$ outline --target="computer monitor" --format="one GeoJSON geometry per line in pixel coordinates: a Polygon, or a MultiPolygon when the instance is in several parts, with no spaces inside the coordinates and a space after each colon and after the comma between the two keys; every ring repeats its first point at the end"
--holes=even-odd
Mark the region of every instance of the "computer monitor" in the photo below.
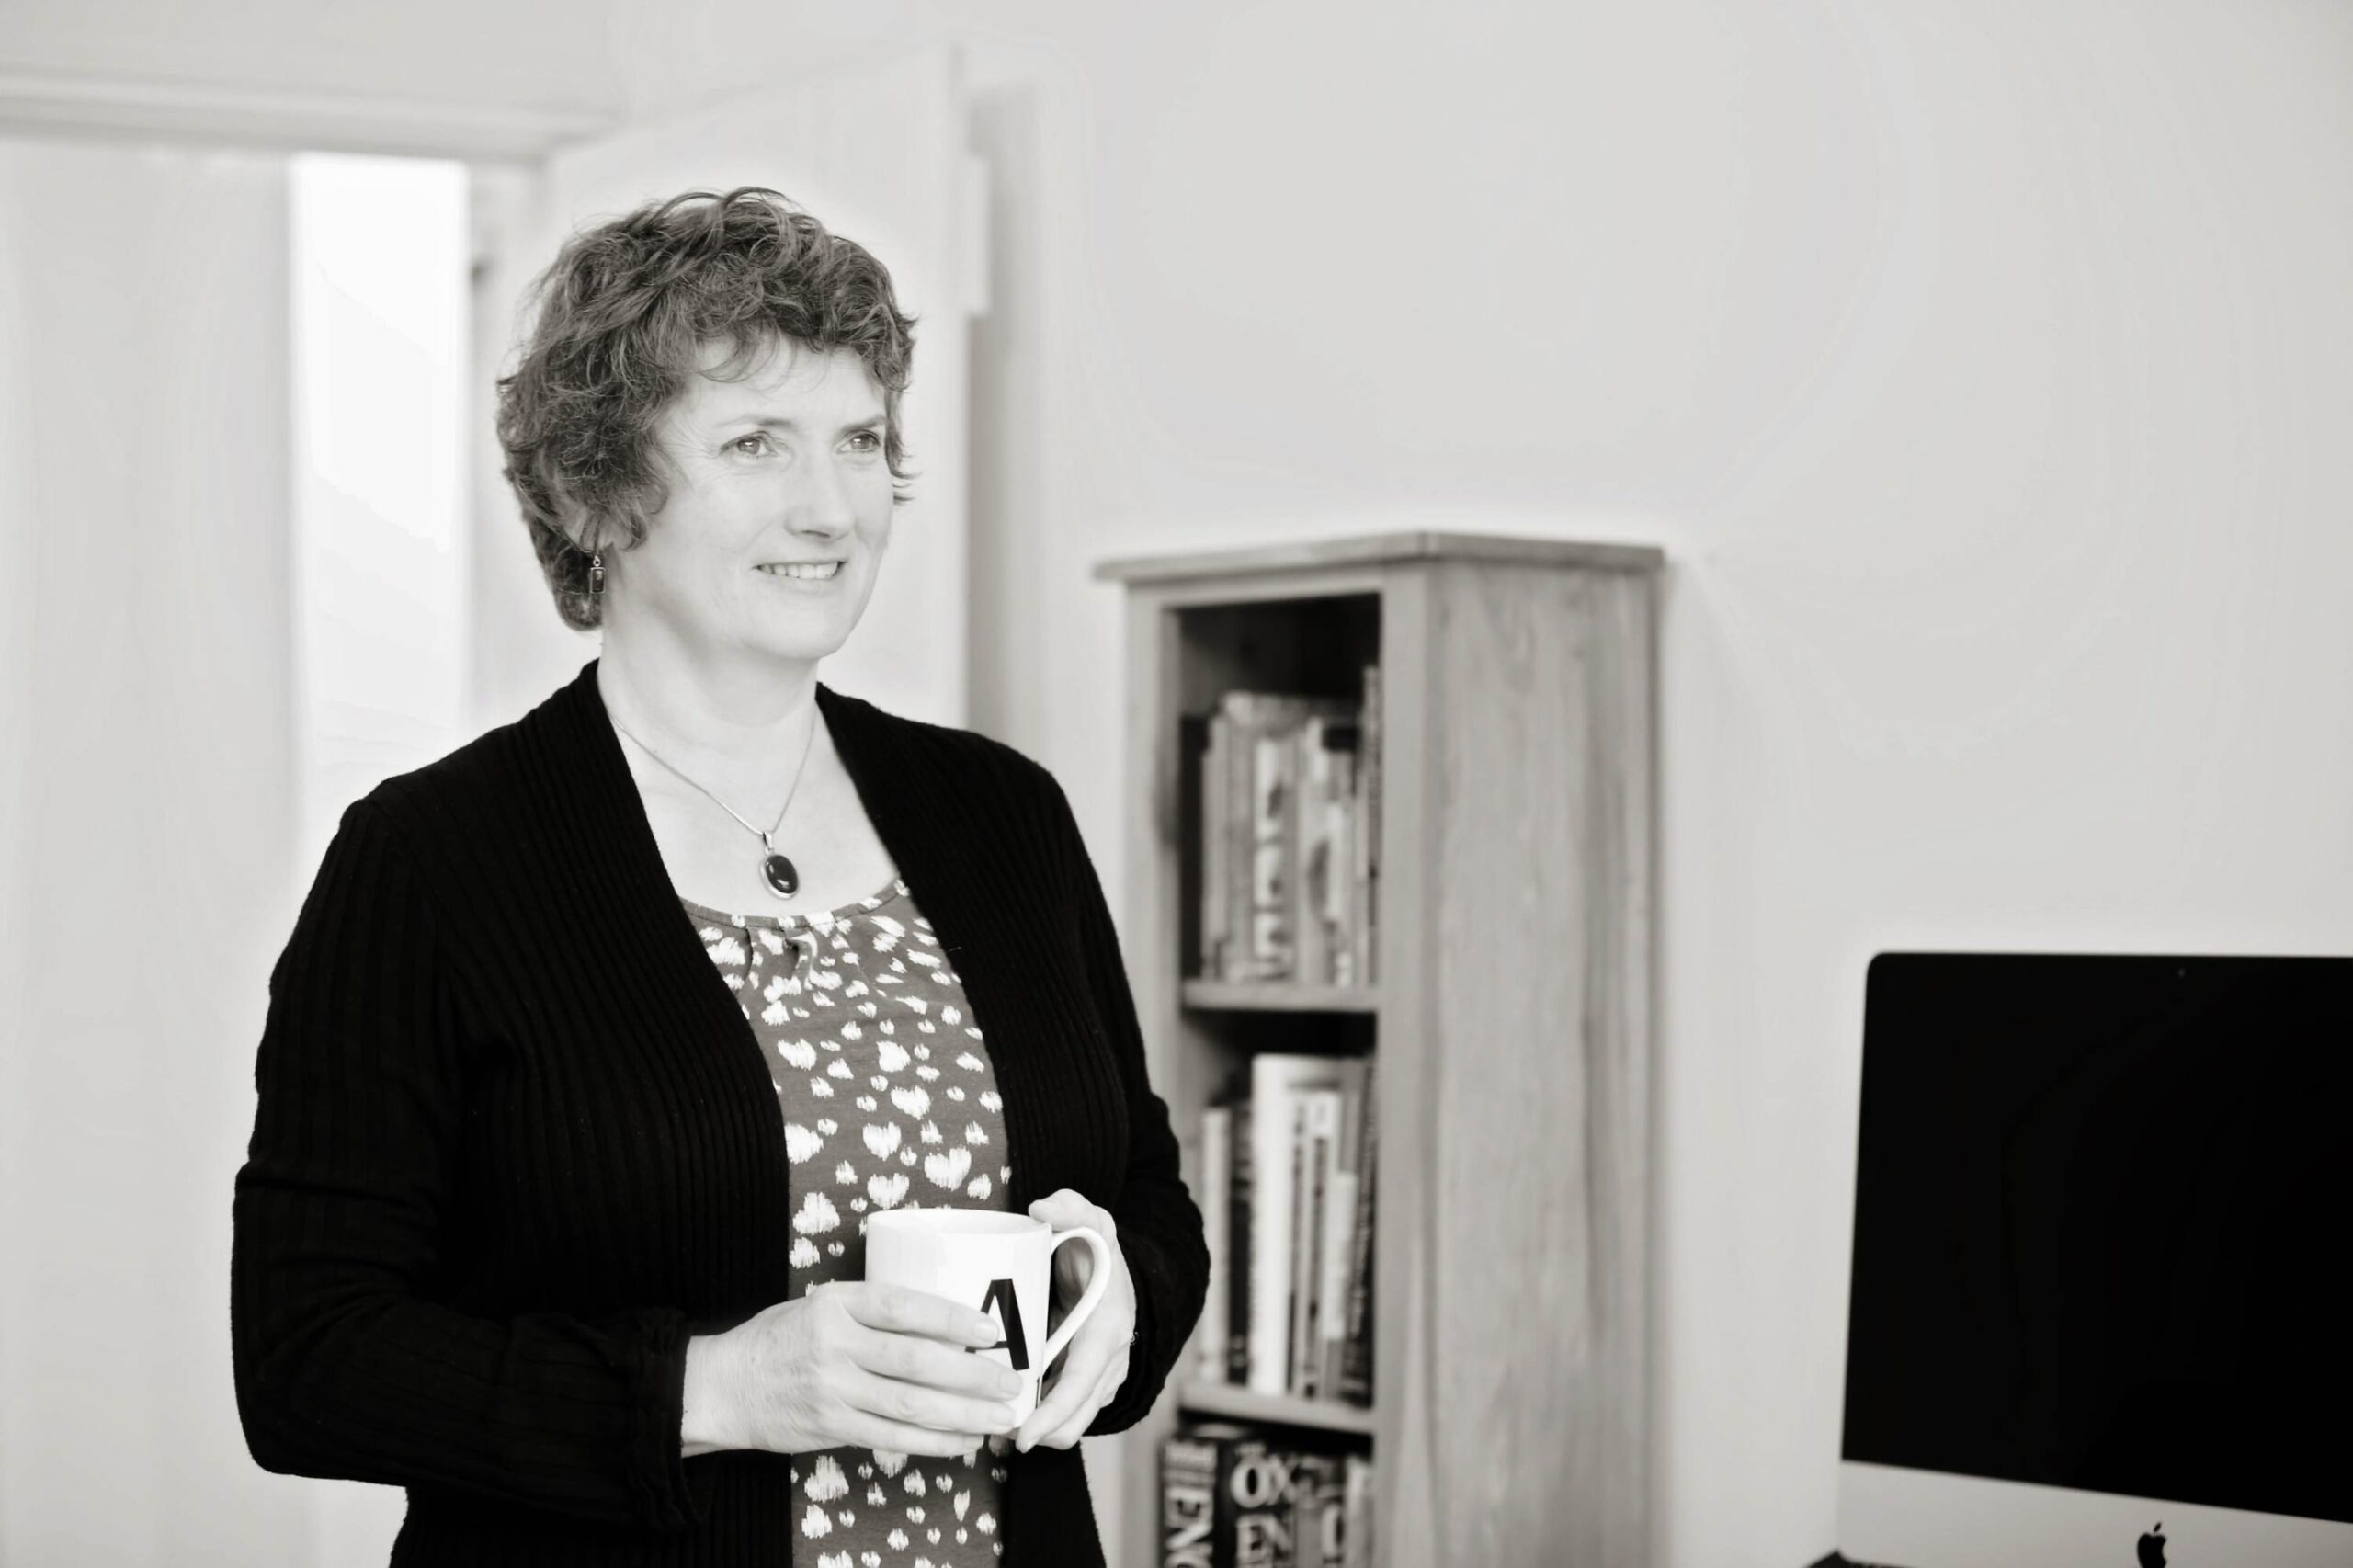
{"type": "Polygon", "coordinates": [[[1907,1568],[2345,1568],[2353,1563],[2353,1302],[2344,1288],[2353,1230],[2353,958],[1889,952],[1869,964],[1840,1481],[1839,1553],[1852,1562],[1907,1568]]]}

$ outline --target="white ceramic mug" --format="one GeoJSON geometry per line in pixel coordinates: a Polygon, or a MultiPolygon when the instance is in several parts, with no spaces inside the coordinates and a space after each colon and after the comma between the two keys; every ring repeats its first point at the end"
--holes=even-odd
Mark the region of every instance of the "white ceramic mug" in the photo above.
{"type": "Polygon", "coordinates": [[[1015,1429],[1034,1412],[1045,1371],[1097,1305],[1108,1282],[1113,1256],[1104,1238],[1090,1226],[1057,1230],[1034,1216],[1001,1210],[938,1207],[897,1209],[870,1213],[865,1219],[866,1279],[926,1290],[997,1318],[1004,1335],[998,1346],[972,1349],[1017,1371],[1023,1387],[1008,1403],[1015,1412],[1015,1429]],[[1050,1316],[1052,1256],[1061,1245],[1075,1239],[1093,1249],[1093,1269],[1082,1296],[1050,1335],[1043,1332],[1050,1316]]]}

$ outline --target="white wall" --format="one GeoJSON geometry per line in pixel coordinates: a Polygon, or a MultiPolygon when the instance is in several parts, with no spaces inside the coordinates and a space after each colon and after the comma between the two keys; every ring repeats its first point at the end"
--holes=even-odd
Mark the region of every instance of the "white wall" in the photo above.
{"type": "MultiPolygon", "coordinates": [[[[989,7],[801,6],[770,58],[955,28],[974,38],[980,141],[999,165],[997,308],[976,346],[975,398],[1003,427],[993,476],[976,469],[975,714],[1063,775],[1108,876],[1118,881],[1117,596],[1085,574],[1103,555],[1421,522],[1662,542],[1673,555],[1665,623],[1658,1497],[1667,1564],[1769,1568],[1813,1561],[1833,1544],[1861,977],[1870,951],[1907,944],[2353,951],[2353,619],[2341,606],[2353,574],[2353,10],[2322,0],[1571,5],[1085,6],[1008,0],[989,7]]],[[[641,108],[663,105],[723,7],[620,0],[617,37],[658,11],[677,53],[640,25],[623,89],[641,108]]]]}
{"type": "Polygon", "coordinates": [[[231,1381],[228,1278],[232,1187],[252,1124],[254,1051],[266,1013],[266,979],[300,901],[290,859],[294,787],[288,509],[287,197],[282,158],[0,141],[0,1562],[14,1568],[283,1562],[301,1528],[298,1484],[260,1471],[246,1456],[231,1381]]]}
{"type": "Polygon", "coordinates": [[[34,91],[85,85],[108,91],[146,91],[166,101],[210,101],[223,90],[245,90],[326,105],[371,98],[411,100],[502,113],[603,113],[616,97],[603,9],[552,0],[403,0],[398,4],[323,6],[306,0],[6,0],[0,6],[0,85],[34,91]]]}
{"type": "Polygon", "coordinates": [[[348,804],[387,777],[431,763],[479,732],[466,723],[471,600],[467,464],[476,410],[469,405],[469,177],[460,163],[307,153],[290,159],[293,504],[300,868],[318,867],[348,804]]]}

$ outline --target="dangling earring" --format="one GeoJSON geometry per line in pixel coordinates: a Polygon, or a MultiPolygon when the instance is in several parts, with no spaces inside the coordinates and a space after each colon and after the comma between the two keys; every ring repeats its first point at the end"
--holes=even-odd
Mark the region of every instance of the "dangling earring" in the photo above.
{"type": "Polygon", "coordinates": [[[604,579],[604,570],[601,564],[601,551],[592,553],[591,578],[591,586],[592,597],[600,597],[604,579]]]}

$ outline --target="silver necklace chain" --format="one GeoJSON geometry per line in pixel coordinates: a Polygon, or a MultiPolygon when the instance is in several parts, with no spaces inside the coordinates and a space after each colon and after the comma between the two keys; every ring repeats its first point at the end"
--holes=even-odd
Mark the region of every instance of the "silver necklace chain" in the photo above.
{"type": "Polygon", "coordinates": [[[783,817],[797,791],[798,785],[812,750],[818,715],[813,707],[813,718],[801,757],[783,807],[779,812],[775,826],[764,832],[744,818],[710,791],[662,757],[643,742],[613,720],[615,729],[634,742],[657,762],[718,804],[747,830],[757,835],[771,853],[776,852],[770,836],[781,824],[783,817]]]}

